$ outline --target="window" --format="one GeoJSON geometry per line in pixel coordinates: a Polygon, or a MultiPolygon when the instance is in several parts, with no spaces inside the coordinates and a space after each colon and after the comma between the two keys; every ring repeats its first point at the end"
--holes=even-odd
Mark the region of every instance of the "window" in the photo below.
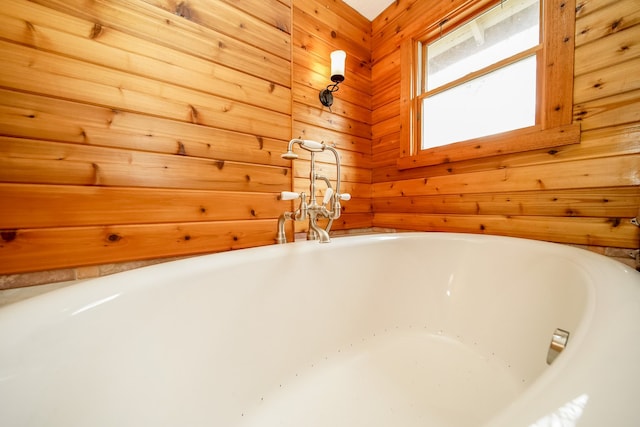
{"type": "Polygon", "coordinates": [[[418,101],[421,126],[421,149],[428,148],[535,125],[536,121],[536,53],[540,45],[540,0],[507,0],[447,34],[429,43],[419,42],[421,79],[424,83],[418,101]]]}
{"type": "Polygon", "coordinates": [[[579,127],[572,125],[573,37],[575,15],[569,2],[557,0],[483,0],[469,2],[450,16],[443,17],[427,26],[427,31],[402,45],[402,155],[398,162],[400,169],[561,145],[579,142],[579,127]]]}

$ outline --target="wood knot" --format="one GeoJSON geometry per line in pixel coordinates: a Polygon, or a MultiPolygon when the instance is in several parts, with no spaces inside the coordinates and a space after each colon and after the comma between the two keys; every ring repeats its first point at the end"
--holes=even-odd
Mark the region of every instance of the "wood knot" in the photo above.
{"type": "Polygon", "coordinates": [[[184,144],[180,141],[178,141],[178,149],[177,154],[180,155],[186,155],[186,150],[184,144]]]}
{"type": "Polygon", "coordinates": [[[90,39],[95,39],[101,35],[103,31],[103,28],[101,24],[96,22],[92,28],[90,35],[89,34],[90,39]]]}
{"type": "Polygon", "coordinates": [[[123,238],[121,236],[115,233],[112,233],[107,236],[107,240],[112,243],[114,243],[119,241],[123,238]]]}
{"type": "Polygon", "coordinates": [[[612,32],[617,30],[621,25],[623,21],[623,19],[621,18],[616,20],[611,24],[611,28],[610,26],[612,32]]]}
{"type": "Polygon", "coordinates": [[[192,16],[193,16],[192,11],[183,1],[176,6],[175,14],[186,19],[191,20],[192,16]]]}
{"type": "Polygon", "coordinates": [[[609,222],[612,226],[614,228],[618,227],[621,223],[621,219],[619,218],[611,218],[606,222],[609,222]]]}
{"type": "Polygon", "coordinates": [[[198,112],[196,108],[194,106],[190,105],[189,104],[190,114],[190,119],[192,123],[198,123],[198,112]]]}
{"type": "Polygon", "coordinates": [[[3,230],[1,231],[0,232],[0,238],[5,242],[11,242],[15,240],[17,236],[17,231],[15,230],[3,230]]]}

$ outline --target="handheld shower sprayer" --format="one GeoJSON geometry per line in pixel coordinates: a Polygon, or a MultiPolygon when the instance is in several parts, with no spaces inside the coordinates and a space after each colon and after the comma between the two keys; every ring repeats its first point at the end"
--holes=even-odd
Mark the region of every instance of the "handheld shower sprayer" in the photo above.
{"type": "Polygon", "coordinates": [[[277,243],[286,243],[284,224],[286,220],[299,221],[309,216],[309,230],[307,234],[307,239],[312,240],[318,239],[322,243],[331,241],[328,234],[334,220],[340,216],[341,212],[340,200],[348,200],[352,197],[347,193],[340,194],[340,156],[336,149],[323,143],[310,140],[296,138],[289,141],[287,151],[280,156],[284,159],[291,160],[299,159],[299,155],[293,152],[294,145],[298,145],[303,149],[311,153],[310,160],[310,190],[308,202],[304,192],[300,193],[285,191],[281,193],[280,200],[293,200],[300,199],[300,205],[295,211],[282,213],[278,221],[278,230],[276,238],[277,243]],[[315,154],[327,150],[331,151],[334,155],[336,163],[337,175],[335,189],[331,186],[331,182],[327,177],[316,173],[315,154]],[[321,204],[316,203],[316,180],[324,181],[327,185],[327,189],[325,193],[321,204]],[[317,224],[317,217],[323,217],[329,220],[326,228],[320,228],[317,224]]]}
{"type": "Polygon", "coordinates": [[[325,144],[310,140],[298,139],[291,139],[288,145],[287,152],[281,155],[281,158],[289,160],[294,160],[299,158],[299,155],[293,152],[293,147],[296,143],[302,148],[310,152],[320,152],[325,150],[325,144]]]}

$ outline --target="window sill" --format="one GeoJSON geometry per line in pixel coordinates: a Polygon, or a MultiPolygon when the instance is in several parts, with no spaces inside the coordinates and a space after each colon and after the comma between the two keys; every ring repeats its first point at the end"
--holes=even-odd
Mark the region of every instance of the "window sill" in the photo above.
{"type": "Polygon", "coordinates": [[[397,162],[397,168],[401,170],[467,160],[555,147],[580,143],[580,124],[571,124],[550,129],[542,130],[538,127],[533,127],[451,144],[419,151],[419,153],[399,158],[397,162]]]}

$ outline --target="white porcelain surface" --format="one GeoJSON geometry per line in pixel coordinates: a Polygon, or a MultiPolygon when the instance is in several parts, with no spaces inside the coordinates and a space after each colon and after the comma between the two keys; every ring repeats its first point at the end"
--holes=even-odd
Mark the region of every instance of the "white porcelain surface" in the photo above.
{"type": "Polygon", "coordinates": [[[330,426],[586,426],[640,426],[640,273],[604,257],[571,247],[511,238],[441,233],[409,233],[403,234],[335,238],[330,244],[303,242],[210,255],[158,265],[85,282],[0,309],[0,426],[330,426]],[[545,363],[552,334],[557,327],[571,332],[568,345],[551,367],[545,363]]]}

